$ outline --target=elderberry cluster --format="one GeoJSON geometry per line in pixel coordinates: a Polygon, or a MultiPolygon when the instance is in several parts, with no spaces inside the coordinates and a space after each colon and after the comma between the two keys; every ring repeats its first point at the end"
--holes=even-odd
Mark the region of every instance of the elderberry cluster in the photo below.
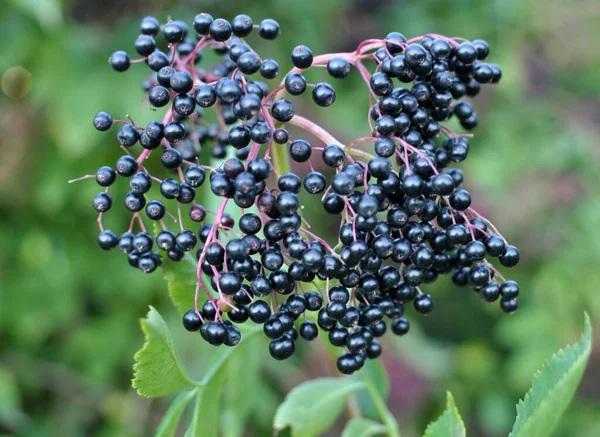
{"type": "Polygon", "coordinates": [[[120,122],[116,140],[126,152],[113,167],[103,166],[92,176],[103,189],[93,200],[100,228],[99,245],[107,251],[119,246],[131,265],[149,274],[164,260],[182,261],[190,251],[199,264],[194,305],[182,318],[185,329],[199,332],[209,344],[234,346],[242,337],[236,325],[249,321],[262,325],[273,357],[281,360],[293,355],[298,337],[312,342],[324,330],[330,343],[345,350],[336,363],[342,373],[350,374],[381,354],[379,338],[389,329],[400,337],[410,330],[404,312],[410,307],[422,315],[433,311],[433,298],[420,288],[436,281],[441,274],[450,274],[455,286],[473,288],[486,302],[500,301],[501,310],[511,313],[517,309],[518,283],[503,278],[490,259],[507,268],[517,265],[519,254],[489,222],[471,207],[471,195],[463,187],[463,171],[449,166],[466,160],[469,150],[468,135],[459,135],[440,123],[455,115],[464,129],[472,130],[478,122],[470,102],[461,98],[478,95],[481,85],[499,82],[502,73],[498,65],[485,62],[489,49],[484,40],[469,41],[432,34],[408,40],[396,31],[381,39],[364,40],[354,52],[315,56],[307,46],[297,46],[291,53],[292,70],[281,78],[277,61],[260,57],[245,40],[254,33],[270,41],[280,34],[279,24],[269,18],[256,25],[246,14],[235,17],[231,22],[202,13],[194,17],[192,30],[184,21],[170,21],[163,25],[150,16],[143,20],[134,50],[142,57],[133,61],[125,51],[114,52],[109,61],[114,70],[123,72],[133,63],[145,63],[153,73],[143,84],[151,108],[167,108],[164,118],[142,127],[100,111],[94,119],[94,126],[103,132],[120,122]],[[344,145],[314,122],[298,115],[291,99],[310,91],[314,104],[325,107],[335,104],[337,94],[331,83],[357,73],[364,79],[371,102],[368,111],[369,135],[344,145]],[[337,243],[331,245],[310,231],[309,217],[301,217],[299,194],[304,190],[322,203],[325,212],[342,218],[337,243]],[[102,216],[113,206],[109,189],[119,178],[130,185],[123,204],[133,213],[129,229],[119,235],[102,227],[102,216]],[[196,190],[207,182],[221,205],[213,212],[196,202],[196,190]],[[166,173],[163,179],[149,173],[145,162],[157,153],[166,173]],[[307,170],[297,174],[274,164],[283,155],[307,170]],[[312,67],[325,67],[326,73],[318,83],[309,83],[303,72],[312,67]],[[200,162],[200,149],[205,148],[221,162],[214,168],[200,162]],[[317,142],[291,137],[287,124],[307,131],[317,142]],[[221,60],[207,68],[201,68],[204,52],[212,49],[221,60]],[[185,230],[182,210],[199,226],[185,230]],[[179,224],[175,232],[166,225],[166,214],[179,224]],[[158,223],[159,233],[145,227],[144,219],[158,223]],[[237,220],[225,210],[234,204],[240,212],[237,220]],[[151,200],[151,186],[159,187],[151,200]],[[137,222],[142,231],[132,232],[137,222]],[[264,82],[280,79],[270,86],[264,82]]]}

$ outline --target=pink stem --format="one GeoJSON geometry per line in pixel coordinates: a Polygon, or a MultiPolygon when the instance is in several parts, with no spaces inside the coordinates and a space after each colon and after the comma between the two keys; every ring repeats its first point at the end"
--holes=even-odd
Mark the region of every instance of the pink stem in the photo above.
{"type": "Polygon", "coordinates": [[[204,246],[204,248],[199,258],[197,265],[196,277],[197,281],[194,299],[195,309],[198,310],[198,301],[200,288],[202,288],[209,299],[213,301],[212,297],[204,287],[201,280],[202,270],[201,266],[205,256],[207,249],[212,242],[213,239],[220,224],[221,219],[228,201],[229,199],[225,197],[222,200],[220,205],[214,222],[212,226],[204,246]]]}
{"type": "Polygon", "coordinates": [[[331,252],[331,254],[335,256],[335,257],[339,257],[339,256],[333,249],[329,244],[319,237],[304,228],[300,227],[299,230],[313,238],[325,246],[327,250],[331,252]]]}
{"type": "MultiPolygon", "coordinates": [[[[151,155],[152,151],[152,150],[148,149],[144,149],[144,151],[138,156],[137,160],[138,164],[140,164],[151,155]]],[[[163,125],[165,125],[172,119],[173,115],[173,108],[172,105],[166,113],[165,116],[162,121],[163,125]]]]}

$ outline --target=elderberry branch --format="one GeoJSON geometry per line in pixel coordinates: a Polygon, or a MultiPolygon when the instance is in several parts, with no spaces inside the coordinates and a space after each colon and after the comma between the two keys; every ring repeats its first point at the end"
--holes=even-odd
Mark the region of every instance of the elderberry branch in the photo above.
{"type": "MultiPolygon", "coordinates": [[[[432,312],[434,300],[422,284],[433,284],[440,275],[450,274],[455,285],[473,287],[486,302],[499,302],[501,310],[510,313],[518,308],[519,286],[506,278],[488,261],[495,257],[503,267],[515,267],[520,255],[491,222],[471,208],[471,195],[463,187],[465,176],[455,165],[468,157],[471,134],[457,133],[444,125],[453,116],[467,132],[479,124],[472,103],[462,97],[474,97],[483,86],[500,82],[501,68],[487,61],[490,47],[483,41],[447,37],[432,33],[409,39],[398,32],[362,41],[353,52],[316,55],[303,44],[294,48],[290,56],[294,67],[279,80],[279,64],[274,59],[263,59],[251,46],[254,34],[271,41],[280,34],[279,24],[269,18],[256,25],[249,16],[239,15],[232,22],[203,13],[193,18],[193,31],[181,21],[170,21],[162,26],[152,16],[143,19],[134,47],[140,58],[132,60],[127,52],[115,51],[108,62],[116,72],[146,66],[152,71],[144,83],[149,109],[166,108],[162,120],[153,120],[144,127],[136,125],[131,117],[116,121],[106,112],[97,113],[93,125],[102,132],[118,124],[117,140],[124,153],[113,167],[107,166],[69,182],[94,178],[103,189],[92,200],[100,232],[97,243],[105,250],[120,248],[130,265],[150,274],[163,262],[181,262],[189,251],[197,258],[194,306],[183,316],[183,325],[214,345],[236,346],[242,336],[236,325],[249,321],[261,325],[270,342],[269,353],[277,360],[293,355],[298,337],[312,342],[323,331],[334,346],[344,349],[335,365],[344,374],[353,373],[383,351],[378,338],[388,330],[401,337],[409,331],[410,306],[420,315],[432,312]],[[361,76],[369,103],[363,135],[342,143],[318,121],[297,114],[295,100],[308,93],[316,105],[335,109],[338,96],[333,85],[353,74],[361,76]],[[334,248],[310,227],[299,195],[303,191],[321,204],[327,217],[342,216],[334,248]],[[103,227],[102,218],[114,206],[109,187],[124,181],[130,189],[122,203],[133,214],[127,231],[119,235],[103,227]],[[221,200],[215,213],[197,203],[196,194],[204,184],[209,188],[208,194],[221,200]],[[146,161],[155,158],[163,165],[164,175],[150,173],[146,161]],[[207,150],[220,164],[201,163],[200,150],[207,150]],[[309,84],[304,73],[317,67],[320,81],[309,84]],[[157,48],[155,37],[160,33],[169,46],[166,54],[157,48]],[[209,65],[202,52],[215,51],[218,60],[209,65]],[[238,219],[224,212],[227,206],[239,208],[238,219]],[[300,138],[289,134],[286,126],[300,127],[300,138]],[[177,232],[170,230],[163,217],[173,218],[177,232]],[[305,317],[306,311],[317,311],[317,323],[305,317]],[[160,198],[152,198],[151,185],[159,185],[160,198]],[[301,137],[307,132],[321,144],[312,144],[301,137]],[[175,201],[177,219],[166,208],[175,201]],[[206,295],[207,301],[200,307],[200,289],[206,295]],[[152,220],[158,225],[146,228],[144,220],[152,220]],[[187,214],[194,228],[183,222],[187,214]],[[204,224],[208,213],[214,221],[204,224]],[[326,282],[324,291],[316,279],[326,282]],[[141,232],[132,232],[137,222],[141,232]]],[[[391,436],[398,435],[381,399],[373,399],[391,436]]]]}

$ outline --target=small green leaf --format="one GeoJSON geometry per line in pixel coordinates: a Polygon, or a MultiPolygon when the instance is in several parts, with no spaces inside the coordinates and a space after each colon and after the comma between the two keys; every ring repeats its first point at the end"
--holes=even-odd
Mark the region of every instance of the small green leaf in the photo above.
{"type": "Polygon", "coordinates": [[[560,418],[565,411],[573,397],[580,382],[589,358],[591,350],[592,333],[590,319],[586,312],[585,317],[585,330],[579,342],[569,346],[553,355],[534,376],[532,388],[528,392],[523,400],[519,401],[517,408],[517,418],[509,437],[545,437],[550,436],[557,425],[560,418]]]}
{"type": "Polygon", "coordinates": [[[465,426],[455,405],[454,400],[450,392],[447,392],[447,404],[446,409],[438,419],[438,420],[432,423],[427,428],[424,437],[465,437],[466,433],[465,426]]]}
{"type": "Polygon", "coordinates": [[[291,426],[293,437],[309,437],[318,436],[330,426],[341,412],[347,399],[351,394],[364,387],[364,383],[347,378],[322,378],[306,382],[292,389],[277,410],[274,420],[274,430],[282,430],[291,426]]]}
{"type": "Polygon", "coordinates": [[[199,389],[197,388],[192,390],[183,392],[177,396],[165,414],[155,434],[155,437],[173,437],[176,432],[182,415],[186,407],[197,394],[199,389]]]}
{"type": "Polygon", "coordinates": [[[348,422],[342,434],[342,437],[374,437],[384,435],[386,431],[386,427],[380,423],[374,421],[369,419],[357,418],[358,419],[353,419],[348,422]]]}
{"type": "Polygon", "coordinates": [[[145,342],[142,348],[134,355],[135,363],[133,367],[134,372],[133,387],[137,389],[138,394],[148,397],[157,397],[166,395],[194,385],[194,383],[185,374],[175,351],[170,332],[166,324],[158,312],[151,306],[146,318],[141,320],[141,326],[145,336],[145,342]]]}
{"type": "MultiPolygon", "coordinates": [[[[381,399],[385,402],[389,394],[389,378],[380,360],[367,360],[362,369],[352,377],[358,380],[366,380],[372,384],[381,399]]],[[[371,395],[366,388],[357,392],[356,398],[359,408],[364,416],[377,420],[383,420],[373,400],[371,395]]]]}

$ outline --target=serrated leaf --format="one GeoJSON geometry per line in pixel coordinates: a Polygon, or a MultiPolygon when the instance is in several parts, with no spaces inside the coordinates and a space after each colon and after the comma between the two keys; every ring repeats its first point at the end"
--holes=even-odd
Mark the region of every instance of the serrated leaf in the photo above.
{"type": "Polygon", "coordinates": [[[155,434],[155,437],[173,437],[177,430],[180,420],[185,409],[191,401],[198,393],[198,389],[194,389],[189,391],[183,392],[177,396],[165,414],[155,434]]]}
{"type": "Polygon", "coordinates": [[[157,310],[150,306],[150,310],[146,318],[141,320],[141,326],[145,336],[145,342],[142,348],[134,355],[135,363],[133,367],[134,372],[133,387],[137,389],[139,395],[150,397],[158,397],[173,393],[195,384],[185,374],[175,350],[169,329],[157,310]]]}
{"type": "Polygon", "coordinates": [[[275,430],[281,430],[291,426],[292,437],[311,437],[320,435],[334,422],[343,409],[347,399],[351,394],[364,387],[364,383],[347,378],[322,378],[305,382],[291,390],[277,410],[273,425],[275,430]]]}
{"type": "Polygon", "coordinates": [[[353,419],[348,422],[342,434],[342,437],[374,437],[384,435],[386,431],[386,427],[380,423],[369,419],[361,418],[356,418],[358,419],[353,419]]]}
{"type": "Polygon", "coordinates": [[[551,435],[574,395],[582,377],[591,352],[592,331],[589,316],[585,313],[585,330],[579,342],[559,351],[550,358],[534,376],[532,387],[517,405],[517,418],[509,437],[546,437],[551,435]]]}
{"type": "MultiPolygon", "coordinates": [[[[362,369],[352,377],[358,380],[362,379],[368,381],[374,388],[381,399],[385,402],[389,394],[389,378],[380,360],[367,360],[362,369]]],[[[368,390],[364,389],[357,392],[356,399],[363,416],[378,420],[383,420],[368,390]]]]}
{"type": "Polygon", "coordinates": [[[465,437],[466,433],[464,424],[457,409],[453,398],[450,392],[447,392],[447,405],[445,410],[438,420],[428,425],[424,437],[465,437]]]}

